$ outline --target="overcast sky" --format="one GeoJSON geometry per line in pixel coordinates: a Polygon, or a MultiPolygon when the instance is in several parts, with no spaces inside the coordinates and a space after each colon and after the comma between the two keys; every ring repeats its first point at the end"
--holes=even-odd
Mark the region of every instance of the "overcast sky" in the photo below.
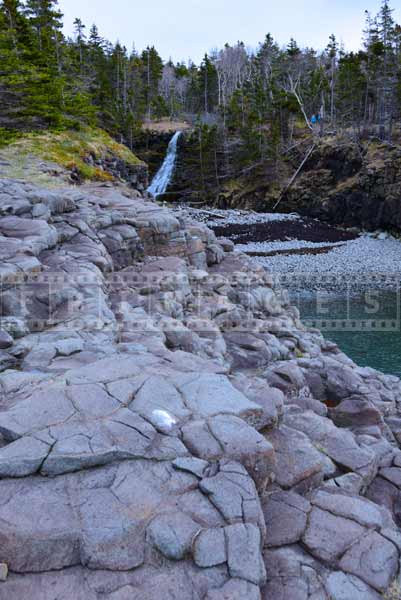
{"type": "MultiPolygon", "coordinates": [[[[381,0],[180,0],[58,0],[65,17],[65,32],[72,35],[74,18],[79,16],[88,27],[95,22],[103,36],[114,42],[118,39],[130,49],[134,43],[138,51],[149,45],[154,45],[165,60],[171,57],[176,61],[192,59],[198,63],[206,51],[240,40],[254,49],[269,31],[282,46],[292,37],[302,46],[311,46],[320,50],[326,46],[329,35],[334,32],[347,49],[359,49],[365,9],[376,14],[381,0]]],[[[396,9],[393,16],[401,23],[401,0],[393,0],[392,4],[396,9]]]]}

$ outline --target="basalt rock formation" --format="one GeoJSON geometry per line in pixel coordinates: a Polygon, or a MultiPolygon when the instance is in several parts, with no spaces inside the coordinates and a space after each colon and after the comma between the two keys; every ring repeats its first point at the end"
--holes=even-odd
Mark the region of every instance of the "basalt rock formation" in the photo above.
{"type": "Polygon", "coordinates": [[[284,294],[274,288],[271,276],[184,212],[167,210],[123,186],[111,188],[97,185],[51,190],[12,180],[0,180],[0,240],[2,299],[0,342],[0,561],[8,565],[9,575],[0,585],[0,599],[70,600],[224,600],[378,600],[387,591],[397,592],[401,549],[401,381],[368,368],[360,368],[317,331],[305,328],[284,294]]]}

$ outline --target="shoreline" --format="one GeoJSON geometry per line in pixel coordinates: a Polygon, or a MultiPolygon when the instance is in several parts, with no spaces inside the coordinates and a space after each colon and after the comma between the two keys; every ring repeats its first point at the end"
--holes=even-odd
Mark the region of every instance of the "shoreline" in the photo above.
{"type": "MultiPolygon", "coordinates": [[[[176,599],[188,588],[191,598],[283,598],[293,581],[294,569],[311,560],[322,577],[320,590],[327,597],[334,584],[347,599],[355,581],[336,555],[327,564],[327,537],[334,539],[334,548],[356,547],[354,530],[363,541],[370,539],[369,553],[391,557],[382,564],[389,584],[398,573],[401,550],[389,540],[399,538],[397,506],[386,509],[387,496],[382,481],[389,474],[401,480],[400,379],[358,364],[318,330],[304,326],[294,305],[274,287],[274,276],[205,226],[126,189],[99,186],[55,192],[8,180],[1,182],[4,278],[16,277],[19,284],[4,291],[8,312],[0,335],[2,367],[0,427],[6,443],[0,448],[1,497],[13,499],[0,506],[0,517],[4,525],[2,557],[10,572],[0,598],[38,597],[37,590],[54,590],[67,599],[70,590],[83,590],[89,599],[114,598],[129,585],[143,598],[155,597],[152,580],[167,581],[176,599]],[[270,569],[287,554],[288,564],[280,562],[280,579],[270,569]],[[104,573],[112,579],[112,590],[105,594],[104,573]],[[43,219],[34,218],[39,205],[43,219]],[[32,322],[44,325],[37,332],[32,322]]],[[[363,588],[364,600],[378,596],[369,582],[363,588]]],[[[359,547],[358,564],[365,559],[365,546],[359,547]]]]}
{"type": "Polygon", "coordinates": [[[223,234],[235,244],[235,250],[246,255],[269,272],[280,285],[292,292],[313,292],[324,291],[339,294],[349,293],[356,295],[372,290],[399,291],[401,278],[401,242],[389,234],[379,233],[377,235],[334,227],[313,219],[308,219],[295,214],[263,214],[241,211],[234,215],[234,211],[228,211],[227,216],[221,217],[222,211],[189,209],[190,216],[206,224],[219,236],[223,234]]]}

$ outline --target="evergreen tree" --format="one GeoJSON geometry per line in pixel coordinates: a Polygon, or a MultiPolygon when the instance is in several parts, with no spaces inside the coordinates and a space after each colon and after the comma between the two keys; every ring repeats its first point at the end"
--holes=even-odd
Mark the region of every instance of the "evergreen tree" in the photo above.
{"type": "Polygon", "coordinates": [[[335,35],[331,34],[328,45],[326,49],[326,53],[328,60],[329,77],[330,93],[330,121],[332,126],[335,126],[335,96],[336,74],[337,69],[338,49],[338,44],[335,35]]]}
{"type": "Polygon", "coordinates": [[[295,58],[301,55],[301,50],[298,45],[295,39],[291,38],[289,43],[287,47],[287,53],[289,57],[295,58]]]}
{"type": "Polygon", "coordinates": [[[58,3],[57,0],[27,0],[25,6],[25,12],[29,19],[30,23],[36,32],[37,44],[37,61],[41,64],[53,65],[55,62],[60,68],[60,45],[62,38],[61,32],[62,26],[62,14],[57,7],[58,3]]]}
{"type": "Polygon", "coordinates": [[[60,78],[52,74],[48,64],[45,69],[37,59],[37,53],[35,48],[36,40],[30,19],[26,19],[22,11],[23,7],[17,2],[3,1],[0,8],[0,49],[3,60],[2,64],[3,68],[0,86],[0,90],[3,101],[2,122],[7,126],[21,127],[24,122],[28,127],[38,125],[44,126],[58,123],[60,115],[61,89],[60,78]]]}
{"type": "Polygon", "coordinates": [[[144,67],[144,75],[145,93],[147,109],[147,115],[149,119],[153,116],[151,114],[160,112],[160,107],[159,84],[162,76],[163,66],[163,62],[154,46],[148,47],[143,52],[141,57],[144,67]]]}
{"type": "Polygon", "coordinates": [[[85,30],[86,28],[81,19],[77,18],[74,21],[74,28],[76,39],[76,45],[78,46],[79,54],[79,59],[81,73],[83,71],[84,63],[84,53],[86,45],[86,39],[85,30]]]}
{"type": "Polygon", "coordinates": [[[379,101],[379,110],[380,134],[382,138],[391,139],[395,107],[396,56],[394,51],[395,33],[395,23],[392,15],[393,11],[390,7],[389,0],[383,0],[381,8],[378,16],[379,34],[383,49],[383,70],[380,78],[379,101]]]}
{"type": "Polygon", "coordinates": [[[176,117],[187,115],[199,122],[195,144],[202,158],[205,184],[251,165],[255,162],[277,157],[281,151],[292,145],[299,132],[311,131],[310,117],[318,112],[336,128],[352,129],[357,135],[379,134],[382,139],[391,139],[394,124],[401,116],[401,27],[396,24],[389,0],[382,0],[377,17],[367,14],[363,49],[359,52],[344,52],[333,33],[324,52],[319,54],[311,48],[301,48],[293,38],[281,49],[269,34],[254,54],[246,50],[242,42],[206,54],[200,64],[164,62],[153,45],[139,54],[134,50],[129,54],[121,43],[111,44],[101,36],[96,25],[92,25],[87,35],[85,25],[78,17],[74,23],[74,37],[66,40],[62,32],[62,16],[56,0],[0,0],[0,127],[14,128],[77,127],[82,123],[98,124],[132,147],[143,118],[176,117]],[[209,123],[217,124],[213,133],[209,123]]]}
{"type": "Polygon", "coordinates": [[[213,63],[206,53],[200,66],[198,76],[199,109],[206,114],[213,111],[216,105],[217,87],[217,78],[216,69],[213,63]]]}

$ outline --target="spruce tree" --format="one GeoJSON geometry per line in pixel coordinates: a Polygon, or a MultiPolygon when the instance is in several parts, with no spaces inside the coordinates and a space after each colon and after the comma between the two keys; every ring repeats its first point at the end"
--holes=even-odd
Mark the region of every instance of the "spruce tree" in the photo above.
{"type": "Polygon", "coordinates": [[[38,55],[36,59],[43,64],[49,64],[49,59],[51,65],[55,62],[59,65],[60,56],[59,55],[59,48],[61,39],[62,19],[62,13],[57,9],[58,4],[57,0],[26,0],[25,12],[28,17],[31,24],[36,31],[38,55]]]}
{"type": "Polygon", "coordinates": [[[86,38],[85,31],[86,27],[83,23],[81,19],[77,18],[74,21],[74,29],[76,40],[76,45],[78,46],[79,54],[79,59],[81,74],[84,66],[84,54],[86,43],[86,38]]]}
{"type": "Polygon", "coordinates": [[[326,50],[327,57],[329,62],[328,66],[329,68],[330,102],[330,121],[332,126],[335,126],[335,96],[336,74],[337,67],[338,49],[338,44],[335,35],[331,34],[326,50]]]}
{"type": "Polygon", "coordinates": [[[217,75],[215,67],[207,53],[204,57],[199,69],[198,79],[199,101],[199,109],[207,114],[213,111],[217,103],[217,75]]]}
{"type": "Polygon", "coordinates": [[[395,113],[395,94],[396,68],[396,58],[394,50],[395,32],[395,23],[392,15],[394,10],[390,8],[389,0],[383,0],[381,8],[378,16],[379,32],[383,48],[383,68],[380,79],[379,98],[379,108],[380,134],[382,138],[391,139],[394,115],[395,113]]]}
{"type": "Polygon", "coordinates": [[[163,62],[156,49],[154,46],[150,47],[148,46],[142,53],[142,60],[144,67],[144,78],[147,113],[149,120],[152,116],[153,112],[157,112],[160,100],[159,97],[159,83],[161,79],[163,67],[163,62]]]}

